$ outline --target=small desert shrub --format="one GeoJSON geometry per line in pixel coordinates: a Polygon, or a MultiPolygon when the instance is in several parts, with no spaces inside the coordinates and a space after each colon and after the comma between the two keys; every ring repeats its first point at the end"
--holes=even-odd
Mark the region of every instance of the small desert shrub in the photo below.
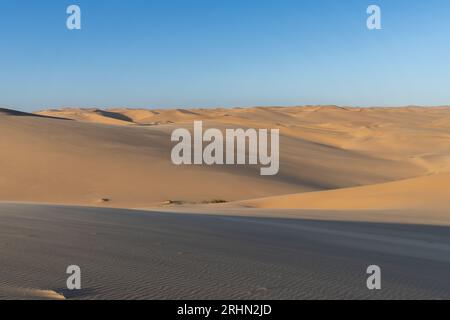
{"type": "Polygon", "coordinates": [[[218,199],[212,199],[214,200],[206,201],[201,202],[204,204],[214,204],[223,203],[227,203],[227,201],[226,200],[218,199]]]}

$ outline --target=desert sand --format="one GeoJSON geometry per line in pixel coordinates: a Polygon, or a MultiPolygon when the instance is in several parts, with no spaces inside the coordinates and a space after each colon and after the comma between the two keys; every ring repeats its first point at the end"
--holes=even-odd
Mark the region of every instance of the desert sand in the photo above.
{"type": "Polygon", "coordinates": [[[5,258],[1,262],[0,298],[176,298],[421,298],[449,298],[450,284],[443,280],[450,269],[450,107],[350,108],[331,106],[306,106],[302,107],[257,107],[253,108],[152,110],[117,108],[104,110],[69,108],[42,111],[32,114],[0,108],[0,245],[5,258]],[[182,127],[190,129],[194,120],[203,120],[205,128],[280,128],[280,173],[275,176],[259,176],[259,166],[174,166],[170,159],[172,129],[182,127]],[[378,295],[366,291],[364,266],[377,262],[388,267],[387,289],[378,295]],[[76,295],[64,289],[66,264],[82,263],[88,270],[87,288],[76,295]]]}
{"type": "Polygon", "coordinates": [[[129,208],[151,206],[168,201],[198,203],[219,200],[230,202],[299,193],[331,190],[372,185],[439,174],[450,170],[450,138],[450,108],[343,108],[329,107],[257,108],[237,109],[149,110],[113,109],[107,111],[94,109],[65,109],[39,112],[39,116],[28,114],[18,115],[12,111],[4,110],[0,112],[0,148],[3,152],[0,161],[0,200],[108,206],[129,208]],[[281,133],[280,150],[280,173],[273,177],[260,177],[255,166],[185,166],[177,167],[170,162],[170,134],[174,128],[182,127],[191,128],[193,120],[203,120],[208,127],[227,128],[279,128],[281,133]]]}
{"type": "Polygon", "coordinates": [[[304,220],[300,219],[259,218],[153,212],[121,209],[12,204],[2,204],[0,208],[0,248],[2,255],[0,274],[0,299],[423,299],[450,299],[450,278],[448,274],[450,262],[450,234],[449,227],[304,220]],[[366,288],[366,267],[371,264],[379,264],[383,270],[382,291],[371,291],[366,288]],[[82,271],[82,290],[69,291],[65,286],[67,265],[79,265],[82,271]]]}

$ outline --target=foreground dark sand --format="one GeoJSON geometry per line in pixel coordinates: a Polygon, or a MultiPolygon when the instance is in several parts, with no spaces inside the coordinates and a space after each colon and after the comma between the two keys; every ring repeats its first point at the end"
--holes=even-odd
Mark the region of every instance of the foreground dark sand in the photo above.
{"type": "Polygon", "coordinates": [[[320,221],[296,219],[241,217],[213,215],[178,214],[112,209],[13,204],[0,204],[0,299],[11,298],[122,299],[367,299],[375,298],[390,299],[408,298],[450,299],[450,227],[353,222],[320,221]],[[73,264],[82,267],[82,291],[70,291],[66,290],[66,267],[73,264]],[[376,292],[366,289],[366,267],[377,263],[382,269],[382,290],[376,292]]]}

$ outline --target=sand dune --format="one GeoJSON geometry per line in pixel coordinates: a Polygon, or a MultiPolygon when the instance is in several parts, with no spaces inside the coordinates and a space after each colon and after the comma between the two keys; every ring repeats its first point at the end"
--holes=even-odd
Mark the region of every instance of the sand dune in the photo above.
{"type": "Polygon", "coordinates": [[[425,166],[427,171],[449,171],[448,161],[439,162],[439,158],[449,160],[450,121],[446,121],[450,113],[450,108],[446,107],[423,108],[415,107],[393,108],[347,108],[332,106],[307,106],[305,107],[269,107],[222,109],[195,109],[185,110],[181,109],[161,110],[131,109],[117,108],[104,111],[96,109],[66,109],[37,112],[42,115],[62,117],[92,122],[109,123],[119,120],[123,123],[137,125],[184,123],[190,123],[195,120],[205,120],[233,126],[260,128],[280,128],[283,135],[334,148],[366,153],[377,157],[404,161],[408,156],[410,162],[425,166]],[[125,117],[126,121],[119,117],[125,117]]]}
{"type": "Polygon", "coordinates": [[[419,209],[431,211],[449,211],[450,216],[450,173],[439,174],[423,177],[373,185],[318,192],[314,192],[281,196],[240,202],[241,205],[250,207],[261,208],[333,209],[334,210],[359,210],[363,209],[378,210],[405,209],[419,209]]]}
{"type": "Polygon", "coordinates": [[[217,200],[232,201],[245,200],[280,195],[362,186],[422,176],[430,173],[445,172],[449,167],[450,129],[440,120],[450,114],[449,108],[355,109],[331,107],[258,108],[170,110],[96,109],[67,109],[39,112],[39,116],[0,112],[0,149],[2,153],[0,160],[0,201],[22,201],[126,207],[140,207],[156,205],[168,201],[197,203],[217,200]],[[181,127],[192,128],[192,120],[205,120],[205,127],[230,128],[281,128],[280,174],[272,177],[261,177],[257,166],[202,166],[178,167],[171,164],[170,157],[171,146],[170,135],[173,129],[181,127]],[[70,121],[47,117],[68,118],[76,121],[70,121]]]}
{"type": "Polygon", "coordinates": [[[218,199],[232,200],[241,198],[245,195],[257,196],[284,193],[300,189],[312,190],[307,184],[301,186],[282,177],[276,178],[267,183],[259,174],[256,167],[234,169],[225,167],[206,168],[194,167],[178,167],[172,164],[170,158],[171,145],[170,138],[172,126],[144,127],[126,127],[32,117],[0,116],[0,149],[2,153],[0,160],[0,200],[13,201],[29,201],[74,204],[83,204],[132,207],[152,204],[169,200],[198,201],[218,199]],[[194,177],[198,185],[198,189],[192,188],[194,177]],[[241,183],[236,186],[237,179],[241,183]]]}
{"type": "Polygon", "coordinates": [[[122,114],[111,111],[102,110],[98,109],[87,109],[65,108],[67,109],[52,110],[37,112],[34,114],[45,116],[56,116],[64,118],[73,120],[90,122],[107,124],[116,125],[127,125],[134,124],[131,119],[122,114]]]}
{"type": "Polygon", "coordinates": [[[286,108],[140,110],[126,109],[69,109],[42,111],[35,115],[0,108],[0,201],[21,203],[0,203],[0,249],[1,253],[0,298],[37,299],[345,299],[446,298],[450,296],[448,274],[450,259],[450,108],[345,108],[333,106],[309,106],[286,108]],[[280,173],[276,176],[260,176],[258,166],[174,166],[170,160],[172,130],[180,127],[191,128],[193,120],[204,120],[204,127],[227,128],[280,128],[280,173]],[[383,291],[368,291],[365,285],[366,267],[373,263],[383,266],[383,291]],[[83,289],[75,292],[65,289],[66,266],[79,264],[83,271],[83,289]],[[146,208],[146,211],[98,207],[146,208]]]}

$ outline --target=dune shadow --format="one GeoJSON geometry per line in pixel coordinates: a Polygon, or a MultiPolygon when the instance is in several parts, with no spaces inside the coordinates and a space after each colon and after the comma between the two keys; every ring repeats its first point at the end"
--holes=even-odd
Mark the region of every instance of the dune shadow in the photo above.
{"type": "Polygon", "coordinates": [[[80,299],[85,298],[97,292],[97,290],[90,288],[84,288],[77,290],[70,290],[66,288],[58,288],[53,291],[63,295],[66,299],[80,299]]]}
{"type": "Polygon", "coordinates": [[[64,120],[68,120],[72,121],[72,119],[65,118],[61,117],[49,116],[36,114],[30,113],[14,110],[4,108],[0,108],[0,114],[2,114],[8,116],[24,116],[33,117],[44,118],[53,119],[64,120]]]}
{"type": "Polygon", "coordinates": [[[117,112],[102,110],[99,109],[94,112],[100,115],[118,120],[134,123],[133,119],[123,114],[117,112]]]}

